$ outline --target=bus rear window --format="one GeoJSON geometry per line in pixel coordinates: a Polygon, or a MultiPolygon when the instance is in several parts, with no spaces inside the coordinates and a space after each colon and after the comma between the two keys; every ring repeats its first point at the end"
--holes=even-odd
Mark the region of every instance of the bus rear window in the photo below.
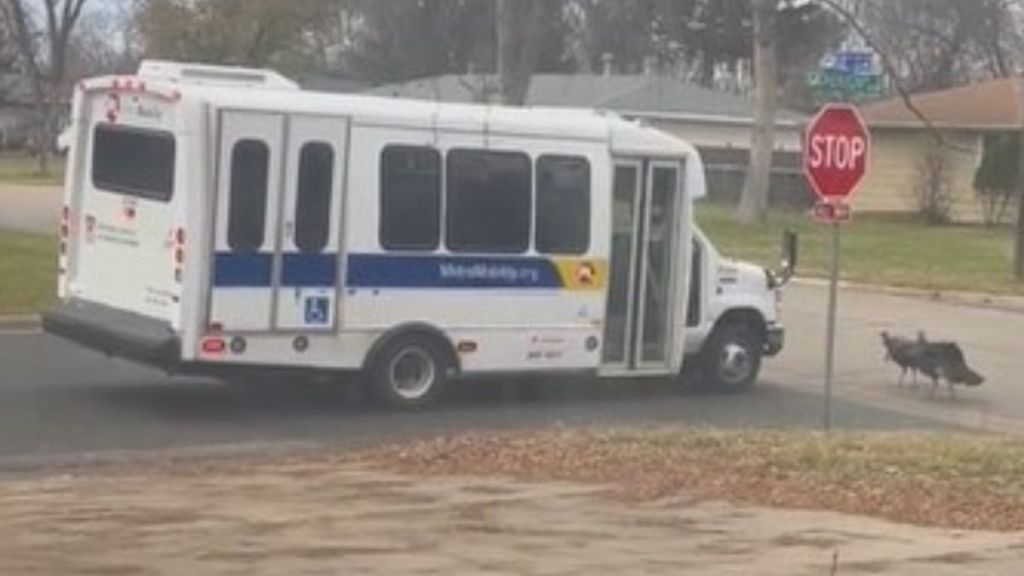
{"type": "Polygon", "coordinates": [[[95,127],[93,138],[92,179],[94,187],[103,190],[163,202],[169,201],[173,195],[175,164],[175,141],[173,135],[167,132],[147,130],[102,124],[95,127]]]}

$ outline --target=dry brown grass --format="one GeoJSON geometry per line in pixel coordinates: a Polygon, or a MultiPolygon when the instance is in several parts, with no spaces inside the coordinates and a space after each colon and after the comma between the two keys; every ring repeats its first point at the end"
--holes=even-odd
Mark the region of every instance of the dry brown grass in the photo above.
{"type": "Polygon", "coordinates": [[[408,474],[505,476],[532,481],[559,480],[610,485],[616,497],[646,501],[677,495],[769,506],[827,510],[866,515],[927,526],[1008,531],[1024,529],[1024,443],[1015,440],[978,436],[852,435],[827,436],[803,432],[751,432],[737,433],[684,430],[652,430],[644,431],[574,432],[500,436],[479,435],[461,436],[383,448],[360,456],[376,466],[408,474]]]}

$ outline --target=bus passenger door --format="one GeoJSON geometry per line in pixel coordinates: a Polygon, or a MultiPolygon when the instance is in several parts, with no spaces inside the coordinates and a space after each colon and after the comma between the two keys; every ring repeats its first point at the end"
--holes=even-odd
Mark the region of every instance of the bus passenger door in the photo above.
{"type": "Polygon", "coordinates": [[[641,372],[664,373],[671,367],[672,351],[676,341],[673,330],[677,286],[675,265],[678,261],[680,217],[682,219],[679,162],[617,162],[614,176],[611,266],[602,363],[604,370],[613,373],[641,372]]]}
{"type": "Polygon", "coordinates": [[[336,326],[340,226],[342,219],[342,192],[345,174],[346,143],[348,122],[345,118],[297,115],[288,118],[283,204],[279,227],[278,276],[276,284],[274,328],[287,331],[307,331],[330,330],[336,326]]]}
{"type": "Polygon", "coordinates": [[[284,121],[283,115],[242,111],[224,111],[220,113],[219,162],[217,169],[217,190],[209,307],[209,326],[211,330],[238,332],[270,330],[273,292],[272,287],[277,215],[279,207],[284,121]]]}

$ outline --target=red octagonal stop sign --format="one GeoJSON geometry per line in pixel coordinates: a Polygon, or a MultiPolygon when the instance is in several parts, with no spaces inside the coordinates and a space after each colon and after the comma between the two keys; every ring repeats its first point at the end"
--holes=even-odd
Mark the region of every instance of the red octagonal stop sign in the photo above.
{"type": "Polygon", "coordinates": [[[808,127],[805,136],[803,159],[804,171],[817,195],[826,201],[839,202],[846,201],[866,174],[870,148],[870,134],[855,107],[843,104],[826,104],[808,127]]]}

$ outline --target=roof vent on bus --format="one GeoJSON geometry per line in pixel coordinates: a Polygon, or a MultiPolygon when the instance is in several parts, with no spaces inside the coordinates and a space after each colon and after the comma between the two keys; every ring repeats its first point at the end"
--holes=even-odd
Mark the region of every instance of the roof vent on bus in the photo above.
{"type": "Polygon", "coordinates": [[[224,86],[238,86],[273,89],[292,90],[299,90],[299,85],[273,70],[175,62],[159,60],[143,60],[136,76],[143,78],[181,83],[224,86]]]}

